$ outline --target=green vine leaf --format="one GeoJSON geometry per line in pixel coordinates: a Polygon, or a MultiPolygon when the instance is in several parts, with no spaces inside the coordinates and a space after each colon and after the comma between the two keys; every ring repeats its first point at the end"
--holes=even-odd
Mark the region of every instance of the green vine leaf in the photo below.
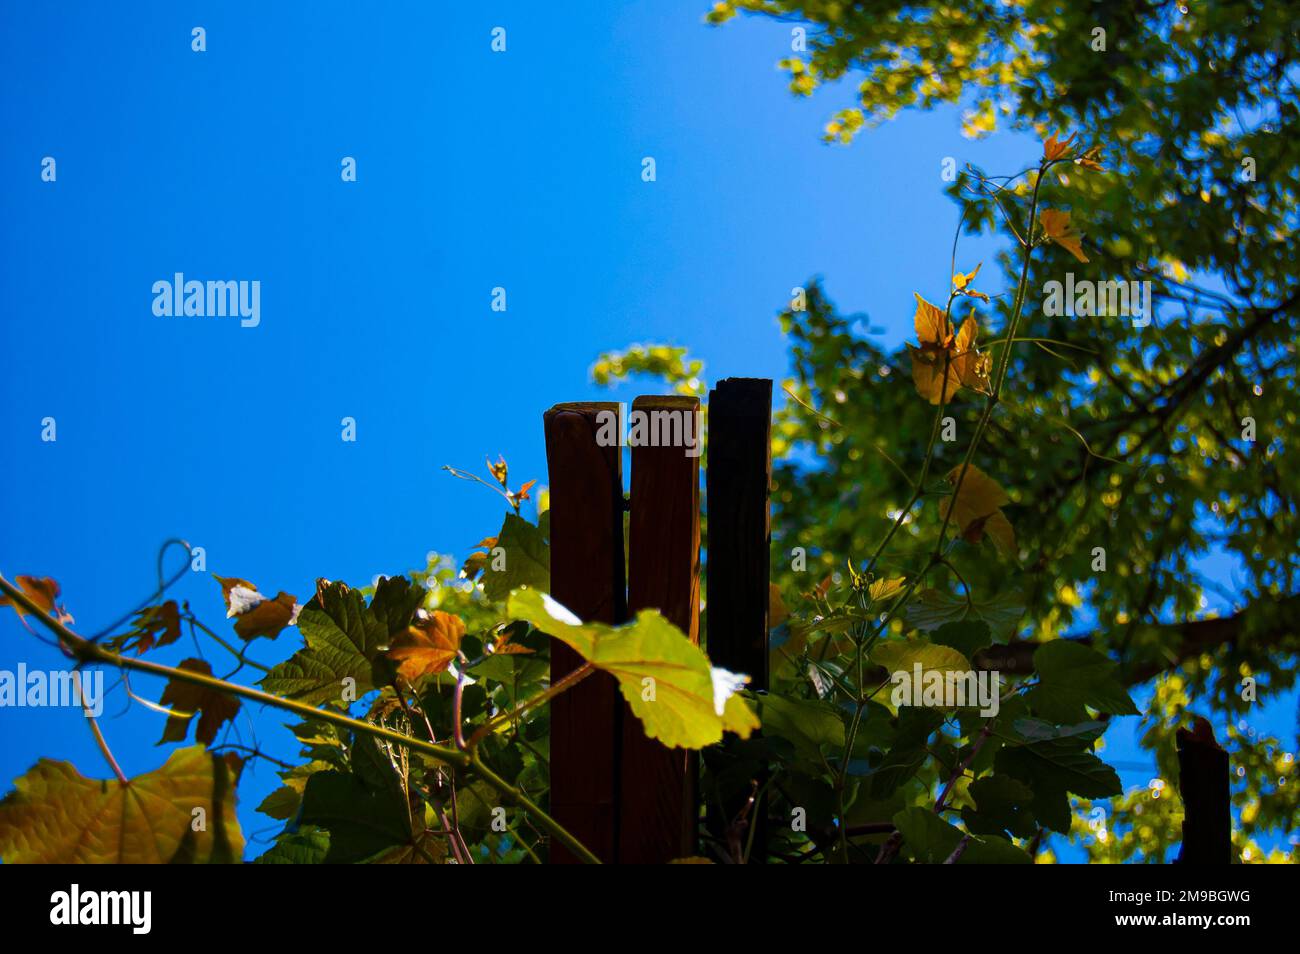
{"type": "Polygon", "coordinates": [[[969,806],[962,808],[962,819],[968,829],[975,834],[1001,836],[1008,833],[1018,837],[1031,838],[1038,829],[1029,807],[1034,797],[1033,789],[1019,780],[1004,775],[991,775],[978,778],[968,787],[968,795],[975,803],[974,807],[969,806]]]}
{"type": "Polygon", "coordinates": [[[1121,794],[1122,788],[1116,771],[1080,744],[1091,745],[1088,734],[1071,737],[1051,739],[1020,746],[1007,746],[998,751],[994,764],[996,772],[1018,780],[1029,786],[1034,794],[1030,807],[1040,824],[1059,832],[1068,832],[1070,827],[1069,793],[1089,798],[1105,798],[1121,794]]]}
{"type": "Polygon", "coordinates": [[[384,627],[390,638],[404,632],[413,620],[415,612],[422,604],[427,594],[425,589],[402,576],[380,578],[376,585],[370,608],[371,613],[384,627]]]}
{"type": "Polygon", "coordinates": [[[259,683],[264,690],[287,698],[314,704],[342,700],[346,688],[354,688],[356,698],[388,682],[391,677],[391,666],[379,656],[388,643],[389,631],[386,623],[375,617],[359,592],[337,582],[322,586],[315,597],[299,614],[298,625],[307,645],[288,660],[276,666],[259,683]]]}
{"type": "Polygon", "coordinates": [[[881,642],[871,650],[871,660],[875,665],[882,666],[891,673],[906,673],[911,679],[916,665],[920,664],[923,678],[931,671],[942,673],[952,672],[965,673],[971,670],[971,664],[962,653],[948,646],[935,644],[923,639],[904,639],[881,642]]]}
{"type": "Polygon", "coordinates": [[[1018,591],[1012,590],[999,594],[987,602],[974,601],[970,608],[964,598],[950,595],[934,589],[923,589],[917,595],[917,599],[907,607],[907,621],[923,632],[933,632],[947,623],[963,621],[970,615],[987,623],[996,641],[1003,642],[1013,635],[1025,610],[1023,598],[1018,591]]]}
{"type": "Polygon", "coordinates": [[[413,817],[413,810],[392,766],[383,756],[381,746],[372,739],[356,738],[353,742],[352,771],[319,771],[308,778],[302,798],[301,822],[329,831],[329,846],[323,861],[327,863],[359,863],[373,860],[389,863],[440,859],[446,853],[441,837],[430,834],[425,827],[421,816],[413,817]]]}
{"type": "Polygon", "coordinates": [[[161,768],[125,781],[85,779],[70,763],[43,759],[15,783],[15,788],[0,803],[0,855],[6,863],[115,863],[138,864],[169,863],[238,863],[243,853],[243,839],[235,812],[234,779],[227,761],[197,745],[174,751],[161,768]]]}
{"type": "Polygon", "coordinates": [[[258,864],[320,864],[324,862],[329,850],[330,837],[328,832],[319,830],[312,826],[302,826],[295,832],[282,834],[277,838],[274,846],[254,861],[258,864]]]}
{"type": "Polygon", "coordinates": [[[617,678],[622,694],[648,734],[668,746],[699,748],[718,742],[726,730],[747,738],[759,724],[756,716],[737,692],[749,678],[711,666],[703,652],[657,612],[641,611],[633,622],[620,627],[582,622],[558,602],[534,590],[518,590],[509,596],[508,615],[513,619],[521,619],[570,646],[587,661],[617,678]]]}
{"type": "Polygon", "coordinates": [[[1028,702],[1035,713],[1056,723],[1071,724],[1084,722],[1088,717],[1085,707],[1116,715],[1138,715],[1138,709],[1118,678],[1118,665],[1085,645],[1064,640],[1053,640],[1039,647],[1034,654],[1034,666],[1039,675],[1039,684],[1028,692],[1028,702]]]}
{"type": "Polygon", "coordinates": [[[894,825],[903,836],[904,842],[917,862],[942,864],[953,854],[964,837],[970,839],[955,863],[961,864],[1030,864],[1031,859],[1028,853],[1003,838],[969,835],[944,820],[927,808],[913,807],[899,812],[893,816],[894,825]]]}
{"type": "Polygon", "coordinates": [[[772,693],[759,697],[759,707],[764,737],[778,737],[791,742],[797,758],[816,765],[821,763],[828,748],[835,751],[842,750],[845,744],[845,726],[839,709],[832,703],[784,697],[772,693]]]}
{"type": "Polygon", "coordinates": [[[512,513],[507,513],[495,546],[504,549],[504,568],[493,569],[493,559],[489,553],[484,569],[484,592],[492,601],[502,601],[508,598],[512,590],[526,586],[546,593],[550,586],[550,562],[549,547],[540,528],[512,513]]]}

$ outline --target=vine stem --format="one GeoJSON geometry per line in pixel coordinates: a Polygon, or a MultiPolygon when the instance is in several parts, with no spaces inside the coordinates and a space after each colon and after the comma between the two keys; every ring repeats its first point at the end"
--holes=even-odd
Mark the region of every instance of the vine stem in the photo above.
{"type": "MultiPolygon", "coordinates": [[[[864,578],[869,577],[882,554],[921,496],[933,461],[942,420],[949,400],[948,388],[952,354],[945,349],[939,398],[921,470],[909,500],[899,512],[889,530],[873,554],[862,574],[864,578]]],[[[837,805],[840,821],[838,845],[842,861],[848,864],[848,830],[845,821],[844,791],[849,763],[868,697],[858,698],[846,737],[845,752],[836,780],[837,805]]],[[[910,596],[918,583],[935,563],[934,558],[909,584],[904,594],[892,607],[885,621],[869,639],[864,625],[857,642],[854,667],[861,688],[864,654],[910,596]]],[[[950,291],[944,310],[943,332],[946,337],[951,321],[951,308],[958,294],[955,288],[950,291]]],[[[949,277],[955,272],[956,250],[967,210],[963,210],[954,237],[949,277]]],[[[823,657],[829,643],[823,643],[823,657]]]]}
{"type": "MultiPolygon", "coordinates": [[[[1033,249],[1034,223],[1042,184],[1047,171],[1060,160],[1040,162],[1031,199],[1025,238],[1020,243],[1023,249],[1021,276],[1017,288],[1002,354],[991,380],[991,389],[958,473],[950,499],[955,503],[966,475],[996,406],[1009,369],[1011,354],[1026,297],[1028,275],[1033,249]]],[[[943,544],[955,505],[947,508],[931,556],[924,569],[910,581],[905,591],[892,606],[886,619],[875,632],[880,634],[910,597],[922,578],[935,566],[944,563],[943,544]]],[[[851,724],[843,762],[837,785],[842,789],[853,744],[864,705],[859,701],[851,724]]],[[[886,863],[901,845],[901,835],[895,833],[882,848],[876,863],[886,863]]],[[[932,432],[923,467],[922,479],[917,481],[911,506],[919,495],[933,456],[934,436],[932,432]]],[[[957,779],[965,770],[967,760],[949,782],[936,804],[936,812],[941,812],[957,779]]],[[[946,405],[946,393],[948,361],[946,356],[936,424],[946,405]]],[[[902,520],[901,515],[871,560],[873,566],[902,520]]],[[[847,830],[843,824],[842,794],[841,790],[841,850],[846,852],[847,830]]],[[[992,725],[990,720],[971,754],[972,759],[986,739],[992,725]]],[[[945,333],[955,293],[952,292],[945,310],[945,333]]],[[[969,609],[971,595],[963,579],[969,609]]],[[[955,242],[954,259],[949,271],[955,269],[955,242]]]]}
{"type": "MultiPolygon", "coordinates": [[[[966,475],[996,406],[1009,369],[1012,347],[1015,340],[1026,297],[1028,274],[1032,258],[1034,225],[1041,187],[1047,171],[1061,160],[1043,162],[1040,166],[1032,194],[1022,260],[1022,270],[1014,301],[1012,313],[1001,358],[993,379],[992,388],[958,473],[951,499],[955,503],[966,475]]],[[[950,505],[947,509],[935,546],[934,559],[940,555],[945,535],[955,507],[950,505]]]]}
{"type": "Polygon", "coordinates": [[[86,708],[86,715],[92,732],[101,751],[114,774],[121,784],[126,784],[128,780],[108,745],[95,717],[91,716],[83,699],[83,708],[86,708]]]}
{"type": "Polygon", "coordinates": [[[476,730],[465,743],[466,748],[472,749],[484,738],[492,733],[499,726],[515,720],[525,712],[545,703],[584,679],[596,670],[590,662],[586,663],[571,671],[544,691],[529,698],[512,710],[498,715],[476,730]]]}
{"type": "Polygon", "coordinates": [[[0,575],[0,589],[9,599],[42,622],[80,663],[100,663],[150,674],[240,697],[315,720],[346,728],[354,732],[397,744],[474,773],[499,793],[513,801],[533,816],[550,835],[587,863],[599,864],[600,860],[572,834],[521,791],[497,775],[474,753],[434,744],[369,722],[196,672],[117,654],[72,632],[62,623],[52,618],[23,591],[0,575]]]}

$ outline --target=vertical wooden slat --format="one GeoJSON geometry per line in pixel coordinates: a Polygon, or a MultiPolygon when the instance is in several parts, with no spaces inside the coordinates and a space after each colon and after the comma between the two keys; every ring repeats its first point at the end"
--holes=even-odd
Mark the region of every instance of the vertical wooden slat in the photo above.
{"type": "Polygon", "coordinates": [[[1179,789],[1184,806],[1182,844],[1178,858],[1180,864],[1231,864],[1233,857],[1231,833],[1230,772],[1228,753],[1217,744],[1212,729],[1206,720],[1198,718],[1194,730],[1179,729],[1176,733],[1177,752],[1180,770],[1179,789]]]}
{"type": "MultiPolygon", "coordinates": [[[[626,594],[624,582],[622,454],[617,439],[608,447],[597,443],[601,412],[620,413],[618,403],[559,403],[544,414],[551,511],[551,595],[585,621],[618,623],[626,620],[626,594]]],[[[623,706],[614,677],[599,671],[551,701],[550,802],[552,815],[604,862],[617,861],[619,766],[623,706]]],[[[551,678],[553,683],[582,664],[580,656],[554,639],[551,646],[551,678]]],[[[553,843],[550,856],[552,863],[573,863],[576,857],[553,843]]]]}
{"type": "MultiPolygon", "coordinates": [[[[733,378],[720,381],[710,393],[708,410],[707,517],[707,650],[712,664],[751,676],[750,689],[768,689],[768,638],[772,381],[768,379],[733,378]]],[[[709,828],[715,838],[725,843],[729,840],[729,826],[742,809],[751,792],[737,791],[722,795],[724,804],[710,806],[709,828]]],[[[762,862],[765,855],[765,807],[756,805],[750,810],[750,824],[756,825],[750,861],[762,862]]]]}
{"type": "Polygon", "coordinates": [[[771,442],[771,379],[731,378],[720,381],[710,393],[709,412],[707,490],[708,522],[708,651],[713,664],[751,675],[751,689],[768,688],[768,632],[771,442]]]}
{"type": "MultiPolygon", "coordinates": [[[[637,446],[632,449],[631,508],[629,531],[629,611],[656,609],[697,644],[699,640],[699,604],[700,588],[699,451],[702,446],[699,399],[691,397],[657,396],[636,398],[632,415],[645,414],[652,426],[665,421],[671,435],[696,441],[689,455],[686,446],[637,446]]],[[[696,781],[698,761],[688,749],[668,748],[645,735],[641,724],[624,702],[619,850],[619,862],[657,864],[695,853],[697,810],[696,781]]],[[[660,439],[666,433],[656,426],[660,439]]]]}

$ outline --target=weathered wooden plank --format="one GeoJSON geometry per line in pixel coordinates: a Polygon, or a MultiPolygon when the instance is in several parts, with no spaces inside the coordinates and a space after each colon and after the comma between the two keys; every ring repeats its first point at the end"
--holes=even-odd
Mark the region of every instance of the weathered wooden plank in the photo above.
{"type": "MultiPolygon", "coordinates": [[[[556,405],[544,414],[550,497],[551,595],[585,621],[616,623],[626,621],[623,534],[623,501],[621,447],[598,445],[599,413],[620,411],[616,403],[570,403],[556,405]]],[[[614,678],[599,671],[557,697],[551,702],[550,801],[552,815],[604,862],[618,860],[619,771],[623,706],[614,678]]],[[[553,683],[583,663],[579,655],[554,639],[551,646],[551,678],[553,683]]],[[[551,845],[550,861],[569,864],[578,860],[561,846],[551,845]]]]}
{"type": "MultiPolygon", "coordinates": [[[[699,452],[702,446],[700,403],[697,398],[677,396],[638,397],[633,404],[633,421],[640,412],[667,446],[635,446],[632,451],[631,508],[629,527],[629,612],[654,608],[698,644],[700,583],[699,452]],[[693,449],[682,445],[693,438],[693,449]]],[[[696,853],[698,759],[686,749],[668,748],[646,736],[639,721],[624,702],[619,853],[619,862],[655,864],[696,853]]]]}
{"type": "MultiPolygon", "coordinates": [[[[750,689],[765,690],[768,686],[768,638],[772,380],[735,378],[720,381],[709,395],[706,487],[707,499],[707,632],[706,647],[712,664],[751,676],[750,689]]],[[[737,857],[736,845],[748,837],[748,826],[755,825],[750,862],[764,861],[766,848],[765,807],[760,803],[749,808],[743,831],[735,825],[755,787],[763,781],[760,777],[747,784],[716,793],[717,800],[710,804],[708,827],[713,838],[725,847],[728,857],[737,857]]],[[[711,757],[709,764],[723,770],[730,754],[726,745],[711,757]]]]}

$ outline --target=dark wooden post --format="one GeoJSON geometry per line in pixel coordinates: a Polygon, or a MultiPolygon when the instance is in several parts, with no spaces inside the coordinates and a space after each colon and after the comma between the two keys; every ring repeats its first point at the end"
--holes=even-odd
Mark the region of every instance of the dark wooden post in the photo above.
{"type": "MultiPolygon", "coordinates": [[[[618,403],[559,403],[544,414],[551,505],[551,595],[585,621],[616,623],[626,620],[626,595],[624,577],[622,463],[619,441],[604,447],[597,441],[602,411],[620,415],[618,403]]],[[[550,801],[552,815],[604,862],[617,861],[619,762],[623,706],[614,677],[598,671],[551,702],[550,801]]],[[[580,656],[554,639],[551,648],[551,679],[553,683],[582,664],[580,656]]],[[[551,862],[570,863],[577,859],[562,846],[551,845],[551,862]]]]}
{"type": "MultiPolygon", "coordinates": [[[[710,393],[708,410],[707,519],[707,650],[712,664],[751,676],[750,689],[765,690],[768,686],[768,638],[772,380],[734,378],[721,380],[710,393]]],[[[742,809],[749,792],[738,792],[719,810],[710,811],[710,831],[725,842],[729,825],[742,809]]],[[[751,808],[750,821],[758,824],[750,860],[761,862],[766,852],[762,805],[751,808]]]]}
{"type": "Polygon", "coordinates": [[[1179,789],[1184,805],[1184,818],[1179,863],[1194,864],[1231,864],[1233,857],[1231,832],[1230,773],[1228,753],[1216,743],[1211,725],[1204,718],[1196,717],[1193,730],[1179,729],[1176,733],[1177,752],[1180,770],[1179,789]]]}
{"type": "MultiPolygon", "coordinates": [[[[629,612],[654,608],[698,644],[700,580],[699,453],[703,446],[699,400],[690,396],[637,397],[632,412],[649,415],[652,428],[662,419],[674,434],[693,437],[696,446],[637,446],[632,449],[631,508],[629,531],[629,612]]],[[[694,854],[698,819],[696,784],[698,761],[688,749],[668,748],[646,736],[639,721],[624,702],[623,722],[619,862],[657,864],[694,854]]],[[[665,429],[657,429],[662,441],[665,429]]]]}

